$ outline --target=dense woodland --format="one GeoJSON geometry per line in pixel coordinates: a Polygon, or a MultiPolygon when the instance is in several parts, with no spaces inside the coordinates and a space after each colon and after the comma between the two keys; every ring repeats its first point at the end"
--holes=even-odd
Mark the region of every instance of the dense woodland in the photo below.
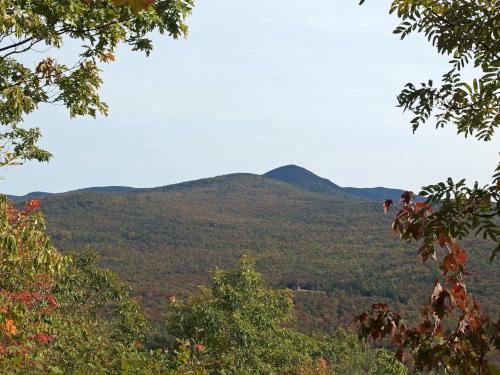
{"type": "Polygon", "coordinates": [[[162,334],[155,330],[155,341],[147,323],[129,293],[127,286],[112,272],[98,267],[96,254],[88,251],[75,255],[62,256],[47,235],[38,200],[29,200],[23,209],[16,209],[2,196],[0,200],[0,228],[2,247],[0,262],[0,330],[0,372],[7,374],[105,374],[203,374],[214,373],[271,374],[326,374],[361,373],[402,375],[407,373],[406,367],[395,359],[392,353],[384,349],[376,349],[360,342],[354,333],[339,328],[334,334],[314,337],[304,335],[288,325],[294,321],[292,295],[289,290],[270,289],[266,287],[251,258],[242,257],[232,270],[213,270],[211,286],[201,287],[183,301],[171,295],[162,334]]]}
{"type": "MultiPolygon", "coordinates": [[[[171,296],[184,297],[194,290],[198,284],[206,284],[214,267],[231,268],[242,255],[250,255],[256,260],[257,270],[263,274],[269,287],[294,289],[298,328],[305,332],[331,333],[340,325],[349,325],[354,315],[375,301],[385,301],[414,317],[426,291],[425,286],[433,282],[437,272],[417,259],[414,247],[406,245],[388,231],[390,219],[381,213],[381,203],[338,192],[313,193],[287,183],[251,174],[234,174],[139,192],[119,193],[71,193],[47,197],[42,200],[42,210],[48,219],[48,229],[56,245],[65,252],[90,248],[100,253],[101,265],[110,268],[132,285],[132,294],[154,321],[161,323],[171,296]]],[[[473,259],[470,288],[476,293],[484,308],[498,314],[500,279],[489,259],[489,247],[479,239],[472,243],[478,254],[473,259]]]]}

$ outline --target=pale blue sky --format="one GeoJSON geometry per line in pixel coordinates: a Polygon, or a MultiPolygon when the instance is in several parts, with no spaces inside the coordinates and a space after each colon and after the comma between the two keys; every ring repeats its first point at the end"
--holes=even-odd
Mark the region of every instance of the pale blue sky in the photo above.
{"type": "MultiPolygon", "coordinates": [[[[422,37],[415,36],[402,42],[391,32],[398,20],[387,14],[388,2],[370,1],[360,8],[354,0],[200,0],[190,20],[190,33],[187,41],[155,37],[155,49],[149,58],[123,48],[117,54],[117,61],[104,67],[102,96],[110,106],[110,114],[107,118],[71,120],[63,107],[46,106],[28,119],[28,124],[41,126],[44,135],[43,144],[56,155],[49,164],[33,163],[3,171],[2,193],[22,194],[32,191],[60,192],[90,186],[119,185],[150,187],[234,172],[262,173],[285,164],[298,164],[342,186],[381,186],[416,189],[449,176],[466,177],[486,184],[498,159],[498,137],[488,144],[457,136],[452,128],[437,131],[429,125],[412,136],[408,118],[395,105],[395,97],[405,82],[439,78],[447,68],[446,57],[438,56],[422,37]]],[[[61,52],[63,58],[72,56],[77,50],[69,46],[61,52]]]]}

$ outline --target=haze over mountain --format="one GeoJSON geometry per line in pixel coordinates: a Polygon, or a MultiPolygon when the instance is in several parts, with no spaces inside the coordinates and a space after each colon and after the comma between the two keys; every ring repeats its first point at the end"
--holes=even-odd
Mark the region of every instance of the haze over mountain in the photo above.
{"type": "MultiPolygon", "coordinates": [[[[422,265],[413,246],[407,246],[392,236],[390,229],[391,216],[382,214],[380,202],[370,199],[365,188],[352,192],[297,166],[285,166],[269,172],[262,176],[242,173],[221,176],[150,189],[135,189],[120,187],[93,188],[60,194],[42,196],[42,211],[46,215],[48,230],[59,249],[63,251],[83,251],[90,246],[101,255],[101,264],[112,269],[132,285],[133,295],[154,321],[162,322],[162,314],[168,307],[168,296],[187,296],[198,284],[208,282],[210,269],[231,267],[241,255],[248,254],[256,259],[258,270],[264,274],[268,284],[274,287],[294,289],[299,328],[306,331],[329,332],[338,324],[349,320],[371,303],[382,300],[387,301],[398,310],[415,315],[415,306],[421,305],[434,278],[430,265],[422,265]]],[[[476,292],[486,310],[498,308],[499,275],[488,261],[489,250],[468,241],[465,246],[474,246],[477,255],[472,260],[471,270],[474,280],[469,287],[476,292]]],[[[377,194],[384,194],[387,190],[376,190],[377,194]]]]}
{"type": "MultiPolygon", "coordinates": [[[[318,176],[306,169],[296,165],[287,165],[272,170],[262,175],[264,177],[289,183],[296,186],[312,192],[323,193],[328,193],[339,192],[374,200],[381,201],[390,198],[394,200],[398,200],[404,190],[380,187],[368,188],[341,187],[327,179],[318,176]]],[[[19,200],[45,197],[49,195],[79,192],[114,193],[123,193],[135,191],[143,191],[151,189],[164,189],[171,185],[158,188],[136,188],[124,186],[115,186],[93,187],[84,188],[61,193],[37,192],[32,192],[22,196],[9,195],[9,199],[19,200]]],[[[174,184],[173,186],[180,184],[174,184]]]]}

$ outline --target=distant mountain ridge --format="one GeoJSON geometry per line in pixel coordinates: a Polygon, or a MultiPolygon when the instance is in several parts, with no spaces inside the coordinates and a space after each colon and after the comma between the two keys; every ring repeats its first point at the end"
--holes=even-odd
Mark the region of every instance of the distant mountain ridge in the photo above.
{"type": "Polygon", "coordinates": [[[280,167],[263,174],[263,177],[269,178],[289,183],[302,188],[308,191],[319,193],[342,193],[356,196],[372,200],[382,201],[388,199],[399,200],[400,196],[405,190],[381,187],[367,188],[341,187],[327,179],[318,176],[306,169],[296,165],[289,165],[280,167]]]}
{"type": "MultiPolygon", "coordinates": [[[[286,165],[264,173],[262,177],[284,182],[295,186],[310,192],[326,194],[341,193],[378,201],[389,199],[398,200],[404,191],[399,189],[380,187],[368,188],[342,187],[325,178],[321,177],[302,167],[295,165],[286,165]]],[[[174,190],[188,186],[195,186],[205,183],[213,183],[212,178],[207,178],[196,180],[154,188],[138,188],[123,186],[114,186],[92,187],[84,188],[60,193],[38,192],[31,192],[23,196],[7,195],[10,200],[23,200],[47,197],[47,196],[85,192],[98,193],[123,193],[147,191],[157,190],[162,191],[167,191],[174,190]]],[[[236,173],[225,176],[253,175],[248,173],[236,173]]]]}
{"type": "Polygon", "coordinates": [[[49,196],[66,194],[82,192],[103,193],[126,193],[134,191],[140,191],[145,189],[123,186],[105,186],[101,187],[91,187],[68,191],[59,193],[41,192],[31,192],[22,196],[11,195],[7,195],[8,198],[12,200],[17,200],[38,199],[49,196]]]}

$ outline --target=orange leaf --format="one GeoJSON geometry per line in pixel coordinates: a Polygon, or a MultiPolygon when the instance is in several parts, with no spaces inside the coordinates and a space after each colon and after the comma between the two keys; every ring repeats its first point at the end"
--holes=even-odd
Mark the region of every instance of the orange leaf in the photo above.
{"type": "Polygon", "coordinates": [[[427,204],[429,203],[418,201],[420,202],[416,202],[415,205],[416,212],[418,212],[424,209],[430,208],[430,204],[427,204]]]}
{"type": "Polygon", "coordinates": [[[7,319],[5,323],[5,330],[10,333],[14,335],[17,331],[15,324],[14,326],[14,321],[11,319],[7,319]]]}

